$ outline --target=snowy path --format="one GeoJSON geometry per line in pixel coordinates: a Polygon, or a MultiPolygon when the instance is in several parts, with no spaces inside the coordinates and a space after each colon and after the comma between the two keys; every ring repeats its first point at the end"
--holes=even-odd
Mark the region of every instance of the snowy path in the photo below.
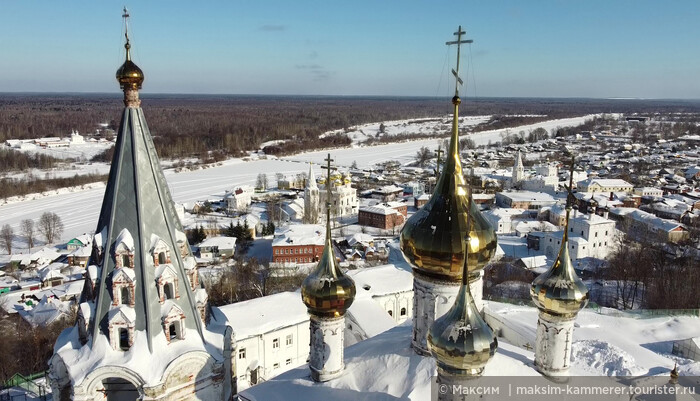
{"type": "MultiPolygon", "coordinates": [[[[337,165],[347,167],[355,160],[360,168],[366,168],[383,161],[396,160],[403,163],[413,160],[418,149],[424,145],[434,150],[437,146],[439,139],[427,139],[414,141],[367,147],[347,148],[308,152],[284,158],[280,160],[257,160],[245,162],[239,159],[226,160],[221,166],[178,173],[171,170],[166,171],[165,175],[175,202],[182,203],[191,203],[197,200],[223,196],[225,190],[231,190],[234,186],[245,184],[253,185],[259,172],[267,174],[270,181],[274,182],[274,174],[278,172],[291,175],[308,171],[307,162],[313,162],[317,177],[321,172],[319,165],[329,152],[337,165]]],[[[76,192],[63,191],[55,195],[0,206],[0,225],[9,224],[13,227],[16,236],[19,236],[19,224],[24,219],[32,219],[36,221],[43,212],[48,211],[56,213],[61,217],[65,229],[61,239],[67,240],[84,232],[91,232],[95,228],[104,191],[104,186],[76,192]]],[[[548,130],[553,128],[579,125],[593,115],[581,117],[548,121],[527,126],[512,128],[510,132],[527,131],[540,126],[548,130]]],[[[485,144],[489,141],[500,141],[503,130],[493,130],[470,135],[477,145],[485,144]]],[[[16,238],[14,247],[19,250],[26,246],[23,239],[16,238]]]]}

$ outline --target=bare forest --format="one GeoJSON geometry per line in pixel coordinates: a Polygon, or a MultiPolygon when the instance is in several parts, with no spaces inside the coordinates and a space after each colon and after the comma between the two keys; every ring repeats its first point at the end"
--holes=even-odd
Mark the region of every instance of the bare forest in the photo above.
{"type": "MultiPolygon", "coordinates": [[[[298,150],[344,145],[345,139],[331,137],[319,140],[319,134],[330,130],[348,128],[359,124],[401,119],[443,116],[451,113],[451,104],[443,98],[329,97],[179,95],[160,95],[142,94],[142,103],[159,155],[164,158],[201,157],[204,153],[219,152],[224,156],[236,156],[245,151],[259,148],[262,143],[272,140],[288,140],[289,147],[298,150]]],[[[74,129],[85,135],[95,134],[98,123],[106,123],[114,131],[118,127],[123,106],[119,95],[94,94],[46,95],[0,94],[0,143],[10,139],[26,139],[55,136],[66,136],[74,129]]],[[[479,98],[463,100],[461,115],[541,115],[547,118],[560,118],[592,113],[615,112],[662,112],[669,109],[675,112],[700,111],[700,105],[694,102],[672,101],[625,101],[573,99],[534,99],[479,98]]],[[[520,120],[532,122],[532,117],[510,117],[490,122],[489,129],[515,124],[520,120]]]]}

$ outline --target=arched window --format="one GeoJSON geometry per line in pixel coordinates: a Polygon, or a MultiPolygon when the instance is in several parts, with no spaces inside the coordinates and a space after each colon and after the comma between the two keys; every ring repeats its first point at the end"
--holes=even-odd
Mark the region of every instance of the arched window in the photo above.
{"type": "Polygon", "coordinates": [[[389,310],[388,313],[389,315],[393,317],[393,311],[389,310]]]}
{"type": "Polygon", "coordinates": [[[132,267],[130,263],[130,258],[128,254],[123,254],[121,255],[122,261],[122,266],[125,267],[132,267]]]}
{"type": "Polygon", "coordinates": [[[169,325],[169,331],[170,341],[175,340],[179,338],[178,335],[178,331],[175,323],[169,325]]]}
{"type": "Polygon", "coordinates": [[[174,298],[173,283],[168,283],[163,286],[164,294],[165,299],[170,299],[174,298]]]}
{"type": "Polygon", "coordinates": [[[121,288],[121,304],[129,305],[131,303],[130,296],[130,291],[129,287],[125,286],[124,286],[122,287],[121,288]]]}
{"type": "Polygon", "coordinates": [[[159,264],[163,264],[167,263],[166,253],[164,252],[160,252],[158,255],[158,260],[159,264]]]}
{"type": "Polygon", "coordinates": [[[119,331],[119,345],[120,349],[125,351],[129,349],[130,347],[129,342],[129,338],[128,329],[126,328],[120,328],[119,331]]]}
{"type": "Polygon", "coordinates": [[[400,311],[400,316],[406,316],[407,312],[406,308],[404,307],[402,307],[400,311]]]}

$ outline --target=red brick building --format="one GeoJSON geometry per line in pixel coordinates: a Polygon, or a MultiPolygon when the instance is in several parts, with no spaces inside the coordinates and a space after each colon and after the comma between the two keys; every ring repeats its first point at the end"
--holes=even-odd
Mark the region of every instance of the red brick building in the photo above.
{"type": "Polygon", "coordinates": [[[314,224],[303,224],[301,225],[291,225],[283,229],[276,232],[272,244],[272,263],[312,263],[318,261],[324,249],[325,233],[325,227],[314,224]]]}
{"type": "Polygon", "coordinates": [[[399,202],[394,204],[380,204],[372,206],[359,208],[358,219],[360,225],[369,226],[384,229],[391,229],[402,224],[406,221],[407,211],[407,205],[399,202]]]}

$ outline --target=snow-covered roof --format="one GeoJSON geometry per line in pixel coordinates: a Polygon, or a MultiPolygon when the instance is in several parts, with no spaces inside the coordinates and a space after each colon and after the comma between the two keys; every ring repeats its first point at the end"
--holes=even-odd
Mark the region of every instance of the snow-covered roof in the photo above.
{"type": "Polygon", "coordinates": [[[226,321],[233,328],[237,341],[248,337],[269,332],[281,328],[308,321],[309,317],[306,306],[302,302],[301,293],[297,292],[284,292],[246,301],[212,308],[214,313],[222,317],[217,317],[217,321],[226,321]]]}
{"type": "Polygon", "coordinates": [[[237,239],[234,237],[219,236],[215,237],[210,237],[205,239],[204,241],[197,245],[200,248],[206,248],[217,247],[221,250],[228,249],[235,249],[236,241],[237,239]]]}
{"type": "Polygon", "coordinates": [[[571,218],[570,224],[596,225],[605,224],[614,224],[614,221],[598,215],[596,214],[586,214],[578,213],[576,217],[571,218]]]}
{"type": "MultiPolygon", "coordinates": [[[[390,315],[374,300],[368,298],[366,299],[355,299],[347,312],[348,314],[347,318],[353,320],[365,334],[368,338],[373,337],[390,329],[396,326],[396,323],[390,315]]],[[[348,340],[346,336],[346,341],[348,340]]]]}
{"type": "Polygon", "coordinates": [[[192,256],[188,256],[183,259],[183,266],[186,270],[190,270],[194,268],[195,268],[197,263],[195,258],[192,256]]]}
{"type": "Polygon", "coordinates": [[[392,264],[374,267],[352,270],[347,273],[355,282],[357,294],[357,299],[367,296],[372,297],[404,291],[411,291],[413,287],[413,277],[411,272],[399,268],[392,264]]]}
{"type": "Polygon", "coordinates": [[[503,196],[507,197],[514,201],[519,202],[533,201],[546,202],[556,202],[556,199],[552,195],[545,193],[541,192],[525,191],[504,191],[499,193],[503,196]]]}
{"type": "Polygon", "coordinates": [[[384,194],[389,194],[399,192],[403,192],[404,188],[393,184],[389,185],[387,185],[374,190],[375,193],[384,194]]]}
{"type": "Polygon", "coordinates": [[[90,246],[84,246],[76,249],[69,254],[69,256],[78,257],[88,257],[91,255],[92,249],[90,246]]]}
{"type": "Polygon", "coordinates": [[[134,309],[126,305],[120,305],[113,307],[109,310],[108,318],[111,323],[115,319],[121,320],[125,322],[131,323],[135,323],[136,315],[134,309]]]}
{"type": "Polygon", "coordinates": [[[386,215],[391,215],[400,214],[399,211],[385,204],[376,204],[378,205],[360,207],[359,210],[361,212],[365,212],[373,214],[386,215]]]}
{"type": "Polygon", "coordinates": [[[493,208],[495,209],[488,210],[483,213],[486,216],[491,215],[499,219],[503,219],[508,220],[515,216],[521,216],[525,213],[522,209],[508,208],[493,208]]]}
{"type": "Polygon", "coordinates": [[[60,318],[67,315],[67,310],[61,301],[55,298],[51,298],[44,296],[39,303],[32,307],[26,307],[23,309],[18,311],[21,317],[33,327],[43,327],[48,325],[60,318]]]}
{"type": "MultiPolygon", "coordinates": [[[[412,328],[410,321],[345,349],[345,372],[339,378],[322,383],[311,382],[307,364],[289,371],[241,392],[242,400],[263,401],[288,400],[291,393],[295,398],[312,401],[332,399],[336,401],[377,400],[398,400],[422,401],[431,399],[431,379],[437,374],[434,359],[417,355],[410,347],[412,328]]],[[[629,317],[609,316],[584,309],[578,316],[574,336],[570,375],[575,376],[635,376],[648,374],[649,370],[661,366],[671,368],[673,364],[669,351],[663,352],[648,348],[647,343],[657,344],[681,338],[696,337],[699,329],[697,317],[686,316],[670,319],[666,317],[640,319],[629,317]]],[[[498,321],[503,321],[522,343],[513,338],[499,338],[498,349],[485,368],[483,376],[540,376],[533,363],[534,353],[523,348],[527,343],[531,348],[535,341],[538,312],[534,307],[512,305],[486,301],[485,312],[498,321]]],[[[678,367],[682,375],[695,376],[700,374],[700,366],[689,364],[678,367]]]]}
{"type": "Polygon", "coordinates": [[[115,245],[118,246],[122,244],[130,251],[134,251],[134,242],[133,238],[128,229],[125,228],[121,230],[115,241],[115,245]]]}
{"type": "Polygon", "coordinates": [[[631,218],[637,221],[642,222],[658,230],[668,232],[684,226],[678,222],[673,220],[659,218],[653,214],[645,212],[637,209],[627,214],[627,217],[631,218]]]}
{"type": "Polygon", "coordinates": [[[290,225],[276,231],[275,236],[272,242],[272,246],[312,245],[323,245],[325,240],[325,226],[314,224],[293,224],[295,225],[290,225]]]}
{"type": "Polygon", "coordinates": [[[374,237],[372,235],[364,233],[358,232],[347,237],[347,239],[348,245],[352,246],[356,244],[357,243],[368,244],[374,241],[374,237]]]}
{"type": "Polygon", "coordinates": [[[524,266],[529,269],[533,269],[547,265],[547,257],[544,255],[537,255],[535,256],[524,257],[519,259],[524,266]]]}
{"type": "Polygon", "coordinates": [[[607,179],[594,178],[578,182],[577,184],[583,186],[588,186],[596,184],[602,187],[632,187],[632,184],[622,179],[607,179]]]}
{"type": "Polygon", "coordinates": [[[39,275],[41,282],[59,279],[65,279],[65,275],[61,274],[60,269],[53,269],[49,266],[39,271],[39,275]]]}
{"type": "Polygon", "coordinates": [[[86,270],[90,278],[93,282],[96,281],[97,277],[97,271],[98,267],[95,265],[89,265],[86,270]]]}
{"type": "Polygon", "coordinates": [[[131,282],[135,282],[135,273],[133,269],[128,267],[124,267],[113,270],[112,275],[112,279],[115,280],[118,276],[123,275],[127,277],[131,282]]]}

